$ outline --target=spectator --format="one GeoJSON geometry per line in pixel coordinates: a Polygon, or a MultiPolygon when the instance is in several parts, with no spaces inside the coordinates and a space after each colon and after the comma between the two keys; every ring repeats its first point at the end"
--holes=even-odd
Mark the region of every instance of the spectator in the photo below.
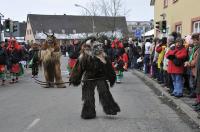
{"type": "Polygon", "coordinates": [[[169,60],[168,65],[168,70],[167,70],[169,74],[171,74],[172,79],[174,88],[172,95],[176,97],[183,97],[183,77],[184,67],[184,63],[183,63],[187,56],[187,51],[185,47],[183,45],[183,40],[180,38],[179,37],[176,41],[176,45],[175,46],[171,45],[170,48],[170,49],[166,55],[166,56],[169,60]]]}
{"type": "Polygon", "coordinates": [[[145,44],[144,47],[145,48],[144,51],[145,49],[144,54],[144,73],[147,74],[149,73],[150,69],[150,64],[149,66],[150,60],[150,55],[151,51],[150,51],[152,43],[151,45],[150,40],[151,39],[147,39],[145,44]]]}

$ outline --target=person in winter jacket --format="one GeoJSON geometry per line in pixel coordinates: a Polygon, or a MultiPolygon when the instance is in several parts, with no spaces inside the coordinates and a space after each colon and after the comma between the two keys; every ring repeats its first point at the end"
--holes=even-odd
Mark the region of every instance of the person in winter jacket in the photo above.
{"type": "Polygon", "coordinates": [[[184,66],[184,62],[187,56],[187,51],[185,47],[183,45],[183,40],[180,38],[179,37],[176,41],[176,45],[171,45],[170,50],[167,52],[166,56],[169,60],[168,64],[168,68],[167,70],[169,74],[171,74],[172,79],[174,88],[172,95],[176,97],[182,97],[183,95],[183,80],[184,66]]]}
{"type": "Polygon", "coordinates": [[[197,75],[197,71],[198,69],[197,68],[199,59],[198,61],[199,54],[200,44],[199,34],[194,34],[192,35],[193,45],[194,45],[191,52],[189,57],[189,61],[185,62],[185,66],[189,68],[190,68],[191,72],[190,77],[190,84],[191,82],[190,86],[191,90],[190,96],[194,96],[195,94],[196,98],[196,103],[192,106],[196,106],[195,107],[194,109],[197,111],[200,111],[200,94],[199,90],[196,90],[196,79],[198,78],[197,75]]]}
{"type": "Polygon", "coordinates": [[[157,63],[158,67],[157,65],[158,69],[158,76],[159,74],[158,82],[160,83],[164,83],[164,74],[163,67],[163,63],[165,52],[165,50],[167,42],[167,38],[163,37],[165,38],[162,38],[161,42],[158,46],[157,48],[156,46],[156,51],[158,54],[158,58],[157,63]]]}

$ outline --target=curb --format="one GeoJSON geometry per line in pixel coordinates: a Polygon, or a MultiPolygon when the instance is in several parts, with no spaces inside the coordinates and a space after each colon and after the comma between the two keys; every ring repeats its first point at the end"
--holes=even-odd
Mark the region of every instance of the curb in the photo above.
{"type": "Polygon", "coordinates": [[[157,83],[157,82],[150,78],[140,71],[136,70],[132,70],[132,73],[144,81],[148,82],[151,85],[157,90],[161,93],[161,95],[165,97],[169,100],[173,102],[176,106],[178,108],[185,114],[189,117],[191,118],[191,120],[199,126],[200,126],[200,119],[197,118],[198,114],[198,113],[194,111],[191,107],[180,99],[175,98],[173,97],[160,86],[161,85],[157,83]]]}

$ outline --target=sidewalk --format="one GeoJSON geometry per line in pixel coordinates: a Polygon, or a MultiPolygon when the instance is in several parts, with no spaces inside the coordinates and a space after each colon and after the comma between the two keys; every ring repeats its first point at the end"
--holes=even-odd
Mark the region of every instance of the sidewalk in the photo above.
{"type": "Polygon", "coordinates": [[[198,114],[198,113],[194,111],[191,104],[194,103],[194,99],[190,99],[186,97],[184,97],[179,99],[172,96],[166,91],[168,90],[164,88],[154,80],[146,75],[142,72],[137,70],[132,70],[133,74],[134,74],[144,81],[147,85],[151,86],[159,96],[159,97],[163,97],[163,96],[167,98],[169,102],[171,102],[175,105],[176,109],[179,109],[185,114],[195,123],[200,127],[200,119],[197,118],[198,114]]]}

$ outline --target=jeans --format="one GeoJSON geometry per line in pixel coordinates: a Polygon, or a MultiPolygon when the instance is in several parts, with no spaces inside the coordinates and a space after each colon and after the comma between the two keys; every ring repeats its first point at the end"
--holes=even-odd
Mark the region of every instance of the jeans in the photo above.
{"type": "Polygon", "coordinates": [[[159,76],[158,81],[161,83],[165,82],[164,81],[164,72],[162,68],[157,69],[159,70],[159,76]]]}
{"type": "Polygon", "coordinates": [[[171,74],[172,79],[174,88],[173,94],[176,96],[184,95],[183,94],[183,78],[182,74],[171,74]]]}
{"type": "Polygon", "coordinates": [[[150,54],[145,54],[144,59],[144,73],[147,74],[149,73],[150,69],[149,65],[150,61],[150,54]]]}

